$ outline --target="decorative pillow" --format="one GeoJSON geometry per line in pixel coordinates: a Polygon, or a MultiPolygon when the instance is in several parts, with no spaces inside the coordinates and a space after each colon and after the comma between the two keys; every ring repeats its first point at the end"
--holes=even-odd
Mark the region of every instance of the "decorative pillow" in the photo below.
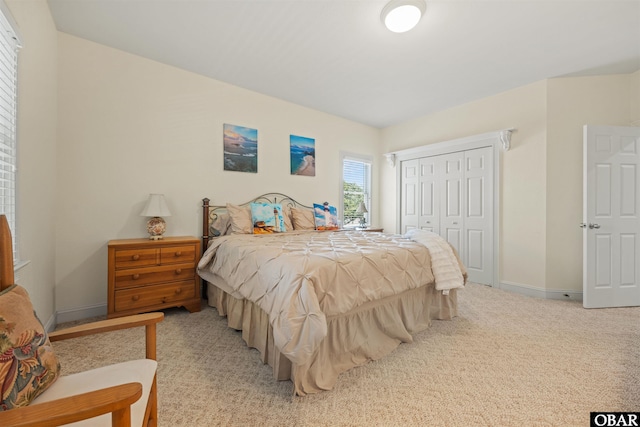
{"type": "Polygon", "coordinates": [[[293,221],[293,226],[295,230],[315,230],[315,223],[313,210],[307,209],[291,208],[292,219],[293,221]]]}
{"type": "Polygon", "coordinates": [[[294,225],[293,227],[291,208],[284,206],[283,207],[283,214],[285,226],[286,230],[289,231],[294,230],[294,225]]]}
{"type": "Polygon", "coordinates": [[[218,213],[214,220],[210,223],[209,230],[209,236],[216,237],[226,235],[230,233],[231,229],[231,216],[227,213],[218,213]]]}
{"type": "Polygon", "coordinates": [[[51,385],[59,377],[60,366],[51,346],[48,336],[42,324],[36,315],[26,290],[18,285],[13,285],[0,293],[0,411],[28,405],[51,385]]]}
{"type": "Polygon", "coordinates": [[[227,203],[226,207],[231,219],[231,234],[251,234],[253,231],[253,227],[251,217],[251,211],[250,206],[239,206],[227,203]]]}
{"type": "Polygon", "coordinates": [[[285,232],[286,228],[283,216],[282,207],[280,204],[264,203],[251,203],[251,214],[254,234],[261,234],[285,232]]]}
{"type": "Polygon", "coordinates": [[[322,205],[314,203],[314,216],[315,226],[317,230],[339,230],[338,224],[337,209],[333,206],[331,206],[326,202],[322,205]]]}

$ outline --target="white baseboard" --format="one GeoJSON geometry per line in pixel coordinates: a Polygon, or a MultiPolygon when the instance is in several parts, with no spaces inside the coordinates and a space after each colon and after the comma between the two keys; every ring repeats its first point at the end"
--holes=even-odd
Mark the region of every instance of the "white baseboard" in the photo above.
{"type": "Polygon", "coordinates": [[[52,314],[48,320],[48,321],[43,324],[45,331],[50,332],[54,330],[56,326],[56,318],[55,314],[56,313],[52,314]]]}
{"type": "Polygon", "coordinates": [[[533,297],[545,299],[581,301],[583,300],[582,291],[568,290],[550,290],[538,288],[527,285],[503,281],[499,284],[500,289],[533,297]]]}
{"type": "Polygon", "coordinates": [[[107,312],[107,304],[98,304],[100,305],[89,306],[81,308],[69,310],[59,311],[56,314],[56,324],[79,320],[93,317],[102,316],[106,316],[107,312]]]}

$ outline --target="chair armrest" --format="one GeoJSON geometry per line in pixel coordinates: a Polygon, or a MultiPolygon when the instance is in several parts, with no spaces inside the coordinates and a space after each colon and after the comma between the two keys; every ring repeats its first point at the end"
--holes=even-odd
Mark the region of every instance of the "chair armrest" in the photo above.
{"type": "Polygon", "coordinates": [[[80,325],[49,333],[49,338],[51,342],[95,334],[131,328],[134,327],[145,326],[146,330],[146,357],[150,359],[156,359],[156,324],[163,320],[165,314],[161,312],[154,312],[104,320],[80,325]]]}
{"type": "Polygon", "coordinates": [[[137,401],[142,395],[142,387],[141,383],[133,382],[110,387],[56,400],[13,409],[6,411],[0,412],[0,425],[4,426],[25,427],[42,427],[57,426],[95,417],[107,413],[112,413],[113,421],[113,426],[130,426],[131,420],[131,405],[137,401]]]}
{"type": "Polygon", "coordinates": [[[104,320],[80,325],[49,333],[49,337],[52,342],[72,338],[107,332],[141,326],[146,326],[151,324],[155,324],[163,320],[165,313],[158,312],[154,312],[104,320]]]}

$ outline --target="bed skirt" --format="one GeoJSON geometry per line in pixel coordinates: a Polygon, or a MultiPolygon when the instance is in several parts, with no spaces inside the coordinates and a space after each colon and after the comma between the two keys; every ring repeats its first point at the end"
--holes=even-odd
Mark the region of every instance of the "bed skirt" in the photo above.
{"type": "Polygon", "coordinates": [[[248,346],[257,349],[260,353],[262,361],[270,365],[277,380],[291,380],[294,385],[294,393],[301,396],[332,389],[337,381],[339,374],[347,370],[381,358],[392,352],[401,342],[408,343],[413,341],[412,335],[428,328],[432,320],[449,320],[457,315],[457,300],[456,289],[445,296],[432,285],[408,291],[382,300],[371,302],[347,313],[327,318],[328,333],[309,362],[302,365],[292,363],[275,348],[270,324],[266,313],[250,301],[237,298],[224,291],[225,284],[217,277],[219,286],[207,281],[208,304],[216,308],[221,316],[226,316],[229,327],[242,331],[242,337],[248,346]]]}

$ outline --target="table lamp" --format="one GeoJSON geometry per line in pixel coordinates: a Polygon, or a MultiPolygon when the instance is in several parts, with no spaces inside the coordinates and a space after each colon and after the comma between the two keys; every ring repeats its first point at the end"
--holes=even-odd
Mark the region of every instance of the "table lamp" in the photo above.
{"type": "Polygon", "coordinates": [[[166,229],[166,223],[162,216],[172,216],[166,204],[163,194],[150,194],[146,204],[140,215],[141,216],[151,217],[147,223],[147,230],[150,236],[150,240],[159,240],[163,238],[163,235],[166,229]]]}
{"type": "Polygon", "coordinates": [[[368,211],[364,202],[363,200],[356,209],[356,213],[362,215],[360,219],[360,226],[364,228],[366,226],[366,222],[365,215],[368,211]]]}

